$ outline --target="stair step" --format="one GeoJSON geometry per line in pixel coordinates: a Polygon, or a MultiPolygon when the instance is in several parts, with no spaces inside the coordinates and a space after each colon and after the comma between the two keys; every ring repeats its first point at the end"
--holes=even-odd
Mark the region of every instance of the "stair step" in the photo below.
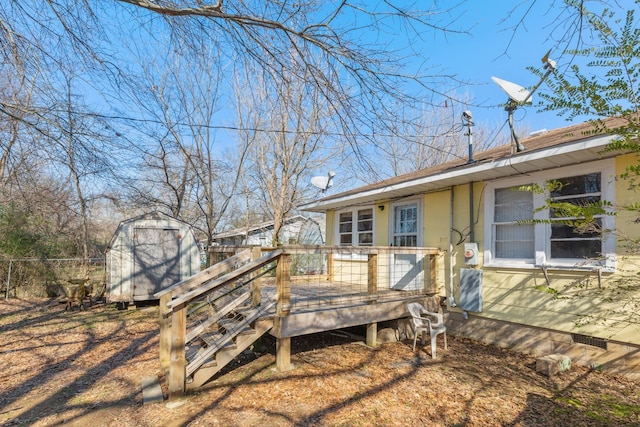
{"type": "MultiPolygon", "coordinates": [[[[220,366],[221,361],[216,354],[225,349],[227,345],[236,345],[236,341],[243,343],[238,345],[238,351],[241,351],[252,340],[243,338],[251,336],[258,337],[265,331],[258,332],[250,326],[275,303],[275,301],[255,308],[250,316],[243,315],[239,318],[217,319],[218,333],[212,333],[216,338],[215,342],[211,342],[204,351],[189,362],[186,368],[187,375],[194,375],[198,369],[201,369],[202,365],[210,359],[215,358],[220,366]]],[[[225,351],[220,354],[226,354],[223,360],[231,360],[235,351],[225,351]]],[[[241,304],[237,304],[230,312],[236,311],[241,304]]],[[[202,335],[202,328],[197,336],[202,335]]]]}
{"type": "MultiPolygon", "coordinates": [[[[198,345],[192,345],[187,348],[185,354],[187,361],[192,360],[204,351],[206,347],[198,345]]],[[[215,360],[211,358],[204,363],[203,366],[212,367],[216,366],[217,364],[215,360]]]]}

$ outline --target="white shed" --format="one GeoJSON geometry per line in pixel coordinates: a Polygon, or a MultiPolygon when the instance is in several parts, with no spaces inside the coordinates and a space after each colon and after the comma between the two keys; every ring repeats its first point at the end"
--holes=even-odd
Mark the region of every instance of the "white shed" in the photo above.
{"type": "Polygon", "coordinates": [[[197,240],[190,225],[162,213],[152,212],[120,222],[106,252],[107,288],[107,302],[129,302],[153,300],[156,293],[199,272],[201,264],[201,256],[197,240]]]}

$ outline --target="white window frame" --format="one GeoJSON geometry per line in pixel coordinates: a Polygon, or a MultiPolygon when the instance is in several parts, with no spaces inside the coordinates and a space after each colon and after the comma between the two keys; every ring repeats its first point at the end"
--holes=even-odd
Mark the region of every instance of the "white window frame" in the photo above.
{"type": "MultiPolygon", "coordinates": [[[[485,238],[484,265],[488,267],[513,268],[538,268],[543,267],[567,269],[602,268],[607,271],[615,270],[616,248],[616,242],[614,230],[615,224],[615,218],[611,215],[603,215],[602,220],[603,229],[612,231],[602,233],[602,249],[604,260],[589,262],[585,260],[550,258],[551,224],[548,223],[549,215],[549,210],[545,209],[534,212],[534,219],[543,221],[534,225],[535,253],[532,259],[502,259],[494,257],[495,249],[494,207],[495,201],[495,189],[531,184],[535,184],[546,190],[546,183],[551,180],[583,175],[596,172],[601,173],[601,200],[615,203],[615,167],[614,158],[599,161],[533,173],[512,178],[501,179],[487,183],[485,190],[485,202],[484,211],[485,223],[484,228],[485,238]]],[[[549,197],[547,190],[544,194],[533,193],[533,200],[534,211],[538,208],[544,206],[545,202],[549,197]]]]}
{"type": "Polygon", "coordinates": [[[417,234],[416,238],[417,242],[417,247],[422,246],[423,238],[423,226],[422,199],[408,199],[399,201],[390,204],[389,215],[389,245],[392,247],[395,233],[394,229],[395,221],[395,209],[399,206],[416,205],[417,209],[417,234]]]}
{"type": "MultiPolygon", "coordinates": [[[[344,209],[335,212],[335,245],[338,246],[342,246],[340,242],[340,214],[350,212],[352,215],[352,247],[361,247],[365,248],[373,246],[375,243],[375,205],[367,205],[365,206],[361,206],[344,209]],[[357,245],[358,237],[357,223],[358,219],[358,211],[367,210],[369,208],[372,212],[372,245],[357,245]]],[[[334,259],[366,260],[368,256],[360,254],[352,253],[350,255],[338,253],[334,255],[334,259]]]]}

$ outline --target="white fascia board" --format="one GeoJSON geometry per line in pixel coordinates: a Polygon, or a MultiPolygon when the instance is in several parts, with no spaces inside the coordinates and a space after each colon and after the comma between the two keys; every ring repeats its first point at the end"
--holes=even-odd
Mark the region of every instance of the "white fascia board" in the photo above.
{"type": "Polygon", "coordinates": [[[495,178],[512,175],[516,166],[523,165],[539,160],[567,155],[597,148],[602,148],[609,144],[617,136],[611,135],[592,137],[535,151],[530,153],[522,152],[513,157],[509,157],[486,163],[468,166],[462,165],[456,169],[383,187],[344,196],[312,202],[299,207],[300,210],[320,212],[362,203],[372,203],[376,200],[384,200],[390,198],[386,196],[398,191],[405,192],[407,196],[415,193],[410,189],[424,187],[432,183],[434,190],[445,188],[451,185],[450,181],[460,181],[460,177],[466,177],[465,183],[474,181],[474,175],[482,175],[486,176],[486,172],[491,171],[497,172],[495,178]],[[508,173],[502,173],[501,170],[508,170],[508,173]]]}

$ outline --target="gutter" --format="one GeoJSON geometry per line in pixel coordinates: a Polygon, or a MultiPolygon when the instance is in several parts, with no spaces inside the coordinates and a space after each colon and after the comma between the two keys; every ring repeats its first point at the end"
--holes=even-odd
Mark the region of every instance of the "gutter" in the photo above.
{"type": "Polygon", "coordinates": [[[573,164],[598,160],[603,157],[596,157],[594,152],[589,154],[589,150],[598,150],[611,142],[615,136],[609,135],[600,135],[593,137],[562,144],[530,152],[520,153],[516,156],[511,156],[485,161],[481,159],[476,161],[471,166],[459,165],[437,173],[404,181],[385,184],[361,191],[352,190],[343,194],[339,194],[298,206],[301,211],[315,211],[319,212],[351,205],[373,203],[373,200],[388,198],[404,197],[419,192],[437,191],[445,189],[451,185],[458,185],[465,184],[471,181],[487,181],[542,170],[537,167],[527,167],[528,163],[553,159],[556,164],[573,164]],[[572,162],[568,163],[564,156],[579,157],[572,162]]]}

